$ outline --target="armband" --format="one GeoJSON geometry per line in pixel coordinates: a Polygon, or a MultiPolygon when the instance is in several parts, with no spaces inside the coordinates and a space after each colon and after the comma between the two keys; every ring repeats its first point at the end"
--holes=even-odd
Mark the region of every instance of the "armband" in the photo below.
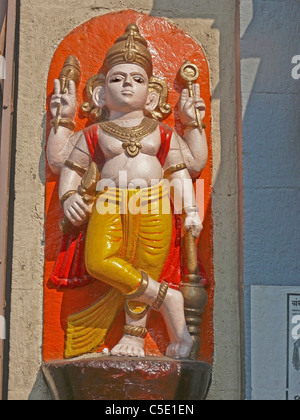
{"type": "Polygon", "coordinates": [[[74,171],[79,175],[82,176],[86,173],[86,169],[80,165],[75,162],[74,162],[70,160],[66,160],[64,164],[65,166],[74,171]]]}
{"type": "Polygon", "coordinates": [[[185,163],[181,163],[170,167],[164,172],[164,176],[167,177],[179,171],[183,170],[187,168],[187,165],[185,163]]]}

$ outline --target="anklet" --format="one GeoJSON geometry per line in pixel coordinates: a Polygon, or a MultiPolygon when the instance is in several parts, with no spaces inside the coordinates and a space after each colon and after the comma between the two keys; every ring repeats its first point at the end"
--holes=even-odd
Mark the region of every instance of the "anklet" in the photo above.
{"type": "Polygon", "coordinates": [[[148,330],[146,328],[139,326],[135,326],[125,325],[123,329],[124,334],[127,335],[144,339],[147,335],[148,334],[148,330]]]}
{"type": "Polygon", "coordinates": [[[125,308],[125,313],[132,319],[137,321],[140,320],[146,316],[148,312],[150,307],[148,306],[146,306],[144,310],[140,312],[134,312],[130,307],[127,300],[126,302],[125,300],[124,310],[125,308]]]}
{"type": "Polygon", "coordinates": [[[167,282],[163,281],[160,286],[160,287],[157,299],[155,301],[152,306],[152,309],[156,310],[154,311],[159,311],[163,303],[167,293],[169,286],[167,282]]]}
{"type": "Polygon", "coordinates": [[[147,274],[145,272],[141,271],[142,279],[140,284],[137,290],[133,292],[128,294],[124,294],[123,297],[127,300],[135,300],[144,294],[148,286],[149,279],[147,274]]]}

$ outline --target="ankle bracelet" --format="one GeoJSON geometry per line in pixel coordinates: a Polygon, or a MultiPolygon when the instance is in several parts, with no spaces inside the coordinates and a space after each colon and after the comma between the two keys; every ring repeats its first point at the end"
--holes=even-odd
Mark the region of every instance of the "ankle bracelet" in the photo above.
{"type": "Polygon", "coordinates": [[[148,306],[144,307],[146,308],[140,312],[134,312],[130,307],[128,301],[125,301],[124,307],[125,311],[126,314],[132,319],[138,321],[136,320],[140,320],[146,316],[149,311],[150,307],[148,306]]]}
{"type": "Polygon", "coordinates": [[[169,286],[167,282],[163,281],[160,286],[160,287],[157,299],[155,301],[152,306],[152,309],[158,312],[161,307],[167,294],[169,286]]]}
{"type": "Polygon", "coordinates": [[[148,330],[146,328],[139,326],[124,325],[123,332],[126,336],[127,335],[144,339],[147,335],[148,334],[148,330]]]}

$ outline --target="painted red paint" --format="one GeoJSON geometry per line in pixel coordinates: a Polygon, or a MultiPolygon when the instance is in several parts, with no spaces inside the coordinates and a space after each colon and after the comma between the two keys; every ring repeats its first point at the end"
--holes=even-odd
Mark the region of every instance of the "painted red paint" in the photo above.
{"type": "MultiPolygon", "coordinates": [[[[71,54],[77,56],[82,66],[82,76],[78,91],[78,104],[84,102],[84,88],[88,79],[99,71],[107,49],[112,45],[117,37],[121,36],[129,23],[136,22],[147,41],[153,57],[154,74],[165,78],[169,87],[169,102],[175,112],[164,122],[181,132],[180,122],[177,118],[176,106],[182,89],[176,76],[180,67],[185,60],[193,61],[200,69],[201,94],[207,106],[205,121],[207,125],[206,131],[208,140],[209,154],[208,163],[201,176],[205,184],[205,195],[204,200],[205,212],[204,229],[198,242],[199,255],[209,279],[208,296],[208,304],[202,317],[201,347],[200,358],[211,363],[213,356],[213,300],[214,290],[213,255],[213,225],[211,203],[212,165],[211,128],[211,101],[208,63],[200,46],[189,36],[168,21],[128,10],[95,18],[75,29],[64,39],[55,52],[49,71],[47,90],[47,138],[50,131],[50,123],[51,117],[49,109],[50,99],[53,93],[53,82],[58,76],[65,60],[71,54]]],[[[46,219],[45,228],[46,234],[45,262],[44,311],[44,330],[43,357],[45,361],[63,358],[66,321],[68,316],[86,308],[98,300],[107,291],[107,286],[96,281],[81,288],[66,290],[58,290],[49,280],[55,261],[61,245],[62,235],[59,229],[59,223],[63,216],[58,200],[58,179],[47,165],[46,174],[47,178],[46,189],[46,219]]],[[[159,355],[165,352],[168,341],[168,337],[161,315],[154,313],[149,320],[149,333],[146,342],[147,355],[159,355]]],[[[106,343],[110,348],[120,339],[125,315],[121,313],[109,335],[106,343]]],[[[76,131],[85,128],[89,121],[78,112],[76,119],[76,131]]]]}

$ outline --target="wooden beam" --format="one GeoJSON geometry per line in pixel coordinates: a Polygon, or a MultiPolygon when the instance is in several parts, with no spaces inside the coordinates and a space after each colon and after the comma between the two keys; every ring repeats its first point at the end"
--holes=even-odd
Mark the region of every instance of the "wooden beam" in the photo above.
{"type": "MultiPolygon", "coordinates": [[[[1,0],[0,7],[0,57],[4,56],[5,50],[6,30],[7,14],[7,10],[8,0],[1,0]]],[[[2,91],[3,80],[0,77],[0,85],[2,91]]],[[[0,70],[0,76],[2,72],[2,71],[1,67],[0,70]]]]}
{"type": "Polygon", "coordinates": [[[5,40],[6,30],[6,24],[7,10],[8,0],[1,0],[0,7],[0,55],[4,55],[5,40]]]}
{"type": "MultiPolygon", "coordinates": [[[[14,113],[14,78],[15,46],[16,12],[16,4],[17,0],[9,0],[9,2],[6,1],[7,10],[6,19],[7,23],[6,27],[5,46],[6,78],[3,82],[3,92],[2,115],[2,120],[0,138],[0,316],[5,317],[5,300],[7,261],[7,237],[9,202],[9,189],[10,179],[11,157],[12,131],[12,125],[14,113]]],[[[0,398],[2,398],[3,380],[3,358],[4,340],[0,340],[0,398]]],[[[3,8],[6,2],[1,3],[1,12],[4,12],[3,8]]]]}

